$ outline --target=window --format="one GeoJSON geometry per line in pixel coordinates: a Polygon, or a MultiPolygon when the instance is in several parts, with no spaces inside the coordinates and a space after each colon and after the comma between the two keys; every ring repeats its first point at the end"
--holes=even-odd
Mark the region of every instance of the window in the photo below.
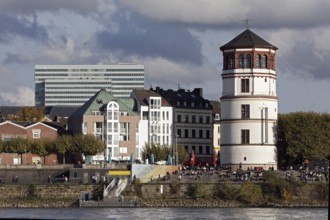
{"type": "Polygon", "coordinates": [[[244,93],[248,93],[249,91],[249,79],[241,79],[241,92],[244,93]]]}
{"type": "Polygon", "coordinates": [[[207,116],[206,119],[206,123],[209,124],[210,122],[210,116],[207,116]]]}
{"type": "Polygon", "coordinates": [[[194,128],[192,131],[192,138],[196,138],[196,130],[194,128]]]}
{"type": "Polygon", "coordinates": [[[242,158],[245,160],[243,161],[246,161],[246,157],[242,158]]]}
{"type": "Polygon", "coordinates": [[[250,138],[249,132],[250,131],[246,129],[242,129],[241,132],[241,143],[244,144],[248,144],[250,143],[249,136],[250,138]]]}
{"type": "Polygon", "coordinates": [[[127,147],[120,147],[119,152],[121,154],[126,154],[127,152],[127,147]]]}
{"type": "Polygon", "coordinates": [[[206,154],[210,154],[210,146],[206,146],[206,154]]]}
{"type": "Polygon", "coordinates": [[[179,122],[180,124],[181,120],[181,115],[178,115],[177,118],[177,122],[179,122]]]}
{"type": "Polygon", "coordinates": [[[177,136],[180,137],[181,137],[181,129],[178,129],[177,132],[177,136]]]}
{"type": "Polygon", "coordinates": [[[199,123],[203,123],[203,116],[199,116],[199,123]]]}
{"type": "Polygon", "coordinates": [[[201,146],[199,146],[199,154],[203,154],[203,147],[201,146]]]}
{"type": "Polygon", "coordinates": [[[183,122],[188,123],[189,121],[189,116],[187,115],[185,115],[185,121],[183,122]]]}
{"type": "Polygon", "coordinates": [[[251,55],[249,54],[246,55],[245,64],[245,68],[251,68],[251,55]]]}
{"type": "Polygon", "coordinates": [[[34,139],[40,139],[41,130],[39,129],[34,129],[32,130],[33,138],[34,139]]]}
{"type": "Polygon", "coordinates": [[[192,123],[196,123],[196,116],[194,115],[192,115],[192,123]]]}
{"type": "Polygon", "coordinates": [[[234,69],[235,67],[235,60],[233,54],[231,57],[230,55],[229,62],[229,69],[234,69]]]}
{"type": "Polygon", "coordinates": [[[203,130],[199,130],[199,138],[203,138],[203,130]]]}
{"type": "Polygon", "coordinates": [[[244,118],[250,118],[250,106],[248,105],[241,105],[241,117],[244,118]]]}
{"type": "Polygon", "coordinates": [[[239,68],[244,68],[244,56],[245,55],[241,54],[239,56],[239,68]]]}
{"type": "Polygon", "coordinates": [[[210,130],[206,130],[206,138],[210,138],[210,130]]]}
{"type": "Polygon", "coordinates": [[[188,138],[188,133],[189,133],[187,128],[186,130],[185,128],[185,138],[188,138]]]}
{"type": "Polygon", "coordinates": [[[267,56],[265,55],[264,54],[261,58],[261,68],[267,68],[267,56]]]}
{"type": "Polygon", "coordinates": [[[256,59],[255,62],[255,67],[257,68],[261,68],[261,57],[258,53],[255,58],[256,59]]]}
{"type": "Polygon", "coordinates": [[[192,146],[192,149],[195,153],[196,151],[195,146],[192,146]]]}

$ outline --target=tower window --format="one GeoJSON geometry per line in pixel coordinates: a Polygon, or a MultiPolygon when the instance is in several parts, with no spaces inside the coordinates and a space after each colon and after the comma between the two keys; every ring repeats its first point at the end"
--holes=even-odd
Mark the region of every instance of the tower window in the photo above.
{"type": "Polygon", "coordinates": [[[265,55],[264,54],[261,58],[261,68],[267,68],[267,56],[265,55]]]}
{"type": "Polygon", "coordinates": [[[246,118],[250,118],[250,105],[241,105],[241,111],[242,115],[241,116],[246,119],[246,118]]]}
{"type": "Polygon", "coordinates": [[[250,92],[249,89],[249,79],[241,79],[241,91],[242,93],[246,93],[250,92]]]}
{"type": "Polygon", "coordinates": [[[255,66],[256,68],[260,68],[261,66],[261,57],[258,53],[255,58],[255,63],[256,61],[255,66]]]}
{"type": "Polygon", "coordinates": [[[250,134],[248,129],[242,129],[241,132],[241,143],[244,144],[249,144],[250,142],[250,134]]]}
{"type": "Polygon", "coordinates": [[[251,55],[249,54],[246,55],[245,64],[245,68],[251,68],[251,55]]]}
{"type": "Polygon", "coordinates": [[[230,55],[229,62],[229,69],[234,69],[235,65],[235,60],[233,54],[231,57],[230,55]]]}
{"type": "Polygon", "coordinates": [[[244,56],[245,55],[241,54],[239,56],[239,68],[244,68],[244,56]]]}

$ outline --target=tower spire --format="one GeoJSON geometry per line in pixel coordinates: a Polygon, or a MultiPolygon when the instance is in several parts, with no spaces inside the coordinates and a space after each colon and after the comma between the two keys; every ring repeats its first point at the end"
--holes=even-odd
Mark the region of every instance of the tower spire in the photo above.
{"type": "Polygon", "coordinates": [[[247,18],[243,20],[244,26],[245,24],[246,29],[249,29],[249,18],[247,18]]]}

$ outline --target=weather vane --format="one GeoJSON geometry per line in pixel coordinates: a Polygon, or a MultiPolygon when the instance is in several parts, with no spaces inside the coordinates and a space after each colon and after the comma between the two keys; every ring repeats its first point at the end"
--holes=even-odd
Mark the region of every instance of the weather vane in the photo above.
{"type": "Polygon", "coordinates": [[[249,19],[247,18],[243,20],[244,24],[247,30],[248,28],[249,30],[249,19]]]}

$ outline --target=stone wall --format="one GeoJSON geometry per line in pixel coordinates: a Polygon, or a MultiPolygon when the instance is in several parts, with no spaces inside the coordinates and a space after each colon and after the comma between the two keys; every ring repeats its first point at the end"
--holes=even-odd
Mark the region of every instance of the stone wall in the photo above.
{"type": "Polygon", "coordinates": [[[34,197],[44,199],[79,199],[80,192],[89,191],[96,191],[100,187],[104,188],[99,185],[80,185],[58,184],[38,185],[28,184],[22,185],[0,185],[0,200],[7,199],[13,199],[30,197],[34,197]]]}

